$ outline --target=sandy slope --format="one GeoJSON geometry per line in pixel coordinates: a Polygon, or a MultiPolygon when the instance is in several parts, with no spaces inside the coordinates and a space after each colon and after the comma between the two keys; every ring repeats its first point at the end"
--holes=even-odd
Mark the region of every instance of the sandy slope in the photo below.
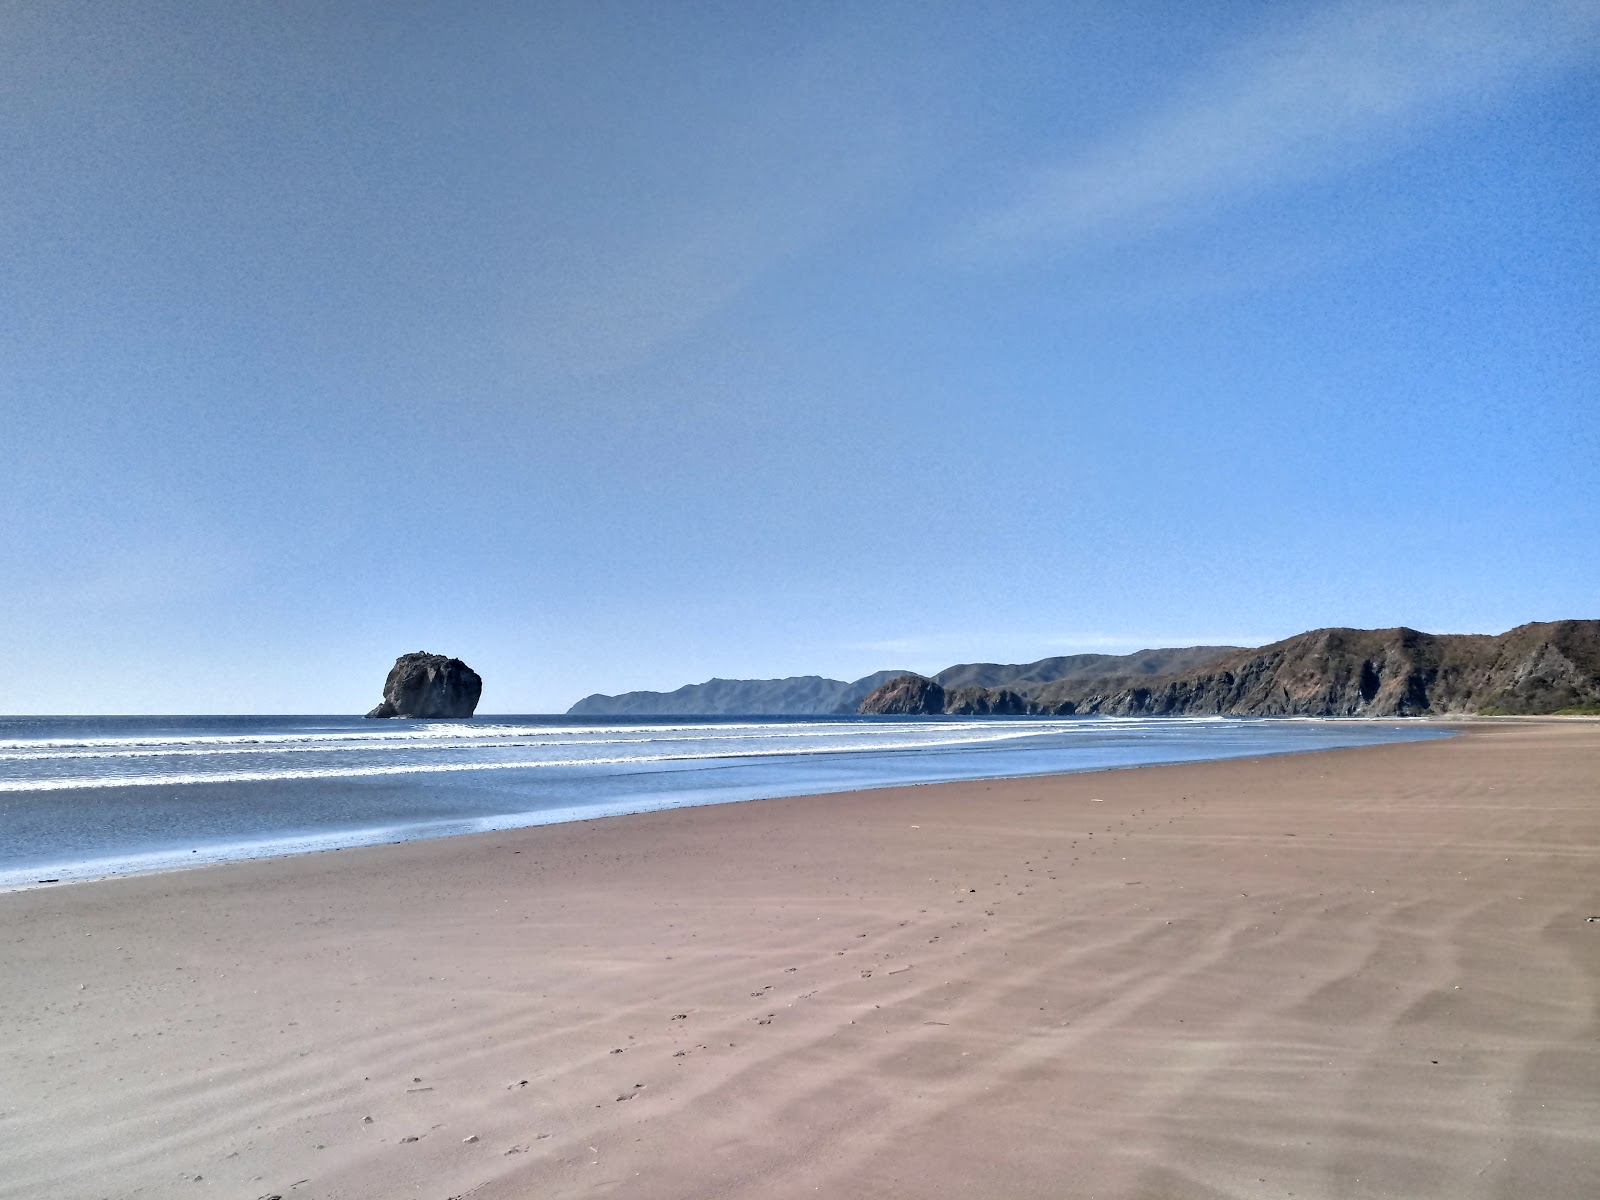
{"type": "Polygon", "coordinates": [[[248,864],[0,896],[0,1197],[560,1197],[1019,1196],[1532,1198],[1600,1196],[1600,927],[1600,810],[1600,722],[1486,724],[1455,740],[1274,759],[752,803],[248,864]]]}

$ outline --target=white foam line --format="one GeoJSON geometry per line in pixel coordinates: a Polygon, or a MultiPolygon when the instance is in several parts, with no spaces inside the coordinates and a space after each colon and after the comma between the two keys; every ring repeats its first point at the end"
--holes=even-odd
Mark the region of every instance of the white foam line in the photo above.
{"type": "MultiPolygon", "coordinates": [[[[254,744],[232,745],[184,746],[156,749],[105,749],[26,753],[0,752],[0,761],[24,761],[29,762],[78,760],[312,753],[324,754],[402,751],[553,748],[590,745],[642,744],[639,738],[599,738],[556,741],[443,741],[432,743],[422,740],[398,742],[324,745],[281,744],[266,748],[254,744]]],[[[853,741],[908,732],[948,733],[971,730],[973,726],[873,726],[849,733],[837,726],[818,725],[800,728],[793,732],[757,733],[741,735],[739,741],[764,741],[803,738],[849,737],[853,741]]],[[[643,744],[729,740],[725,736],[652,738],[643,744]]],[[[1029,733],[1060,732],[1055,723],[1028,722],[1022,729],[1029,733]]]]}
{"type": "MultiPolygon", "coordinates": [[[[281,836],[204,847],[167,850],[0,871],[0,892],[30,889],[51,876],[51,882],[80,882],[101,878],[363,846],[464,833],[498,831],[631,814],[739,802],[767,795],[725,796],[709,799],[700,794],[651,797],[634,796],[588,806],[537,810],[488,816],[450,817],[360,830],[281,836]]],[[[1169,765],[1192,761],[1224,761],[1236,755],[1224,755],[1217,759],[1164,759],[1144,764],[1056,766],[1038,774],[1134,769],[1146,765],[1169,765]]],[[[851,790],[864,785],[857,782],[844,786],[805,784],[806,791],[792,794],[819,794],[851,790]]],[[[955,775],[951,779],[1020,778],[1035,772],[986,776],[955,775]]],[[[1446,730],[1436,729],[1418,738],[1451,736],[1446,730]]],[[[1265,751],[1270,757],[1297,752],[1292,751],[1265,751]]],[[[916,780],[922,783],[943,782],[943,777],[916,780]]],[[[1262,752],[1245,751],[1243,758],[1262,752]]],[[[782,796],[792,793],[781,791],[771,795],[782,796]]]]}
{"type": "MultiPolygon", "coordinates": [[[[568,734],[593,734],[596,726],[488,725],[431,725],[392,731],[352,731],[325,733],[223,734],[159,737],[0,739],[0,751],[42,748],[93,749],[229,746],[282,746],[289,743],[354,742],[409,744],[468,739],[550,737],[568,734]]],[[[857,723],[849,722],[812,722],[688,723],[677,725],[631,724],[623,720],[602,728],[612,732],[632,732],[648,738],[679,732],[710,732],[726,734],[732,731],[814,728],[826,731],[859,730],[866,732],[917,730],[947,730],[971,728],[971,721],[857,723]]],[[[1231,719],[1219,716],[1189,717],[1095,716],[1058,720],[1024,717],[1012,718],[1017,726],[1086,729],[1098,724],[1130,725],[1157,721],[1165,725],[1224,722],[1231,719]]],[[[983,724],[1012,723],[1006,718],[985,718],[983,724]]],[[[1281,718],[1319,720],[1324,718],[1281,718]]]]}
{"type": "Polygon", "coordinates": [[[766,750],[755,754],[747,750],[700,754],[675,754],[463,764],[412,764],[339,770],[319,770],[313,769],[260,772],[249,771],[129,777],[120,776],[22,780],[0,780],[0,792],[32,792],[98,788],[350,778],[393,775],[638,764],[681,761],[710,761],[749,758],[766,758],[829,754],[877,753],[896,750],[931,749],[1005,741],[1031,736],[1025,731],[1014,730],[1006,733],[935,743],[923,741],[883,743],[849,747],[837,746],[766,750]]]}
{"type": "Polygon", "coordinates": [[[485,725],[409,725],[391,732],[382,729],[320,733],[207,734],[187,736],[151,737],[0,739],[0,749],[39,747],[100,747],[245,744],[275,745],[290,742],[313,741],[392,741],[401,743],[465,738],[547,736],[594,733],[599,729],[648,735],[688,731],[766,729],[788,726],[851,727],[847,722],[820,722],[700,723],[672,725],[634,724],[623,721],[603,726],[485,725]]]}

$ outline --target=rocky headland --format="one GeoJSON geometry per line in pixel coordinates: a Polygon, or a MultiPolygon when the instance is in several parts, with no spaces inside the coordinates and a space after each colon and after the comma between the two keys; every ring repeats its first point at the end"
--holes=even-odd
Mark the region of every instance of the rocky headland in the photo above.
{"type": "MultiPolygon", "coordinates": [[[[635,691],[616,695],[596,694],[585,697],[567,711],[574,716],[693,715],[826,715],[855,714],[865,697],[895,677],[916,673],[890,668],[849,682],[816,676],[745,680],[716,678],[669,692],[635,691]]],[[[944,688],[1016,689],[1021,695],[1028,685],[1064,679],[1128,675],[1139,679],[1213,661],[1238,647],[1204,646],[1147,650],[1127,655],[1087,654],[1051,657],[1026,664],[967,663],[948,668],[931,677],[944,688]]]]}
{"type": "Polygon", "coordinates": [[[914,673],[907,673],[895,677],[874,690],[861,701],[858,712],[863,715],[934,715],[946,712],[947,696],[944,688],[934,680],[914,673]]]}
{"type": "MultiPolygon", "coordinates": [[[[1499,635],[1434,635],[1403,627],[1383,630],[1332,628],[1310,631],[1261,648],[1226,651],[1197,666],[1155,674],[1132,674],[1115,668],[1112,673],[1077,672],[1046,680],[1013,676],[1007,688],[963,687],[947,690],[945,713],[1021,712],[1054,715],[1185,715],[1398,717],[1459,714],[1539,714],[1600,708],[1600,621],[1576,620],[1527,624],[1499,635]]],[[[898,703],[885,687],[865,697],[860,712],[915,711],[881,706],[898,703]]],[[[951,668],[949,673],[978,674],[971,668],[951,668]]]]}
{"type": "Polygon", "coordinates": [[[1008,688],[986,688],[974,685],[967,685],[962,687],[947,689],[944,712],[953,715],[1021,715],[1028,712],[1028,702],[1021,694],[1008,688]]]}
{"type": "Polygon", "coordinates": [[[811,676],[772,680],[712,680],[667,693],[649,692],[589,696],[569,710],[572,715],[821,715],[830,714],[1071,715],[1410,716],[1467,714],[1537,714],[1600,709],[1600,620],[1570,620],[1526,624],[1499,635],[1439,635],[1402,627],[1379,630],[1324,627],[1258,648],[1214,646],[1150,649],[1127,655],[1087,654],[1046,658],[1028,664],[960,663],[930,676],[887,670],[850,682],[811,676]]]}

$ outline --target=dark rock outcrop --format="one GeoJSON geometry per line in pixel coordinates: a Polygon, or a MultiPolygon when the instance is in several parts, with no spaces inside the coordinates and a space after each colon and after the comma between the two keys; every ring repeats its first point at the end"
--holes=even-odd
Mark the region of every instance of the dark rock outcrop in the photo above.
{"type": "Polygon", "coordinates": [[[465,718],[473,715],[481,694],[482,681],[479,675],[459,659],[422,652],[405,654],[397,659],[385,682],[382,702],[365,715],[370,718],[465,718]]]}
{"type": "Polygon", "coordinates": [[[891,679],[871,692],[861,701],[858,712],[863,715],[937,715],[945,712],[946,694],[944,688],[932,679],[916,674],[904,674],[891,679]]]}
{"type": "Polygon", "coordinates": [[[944,713],[952,715],[1020,715],[1028,712],[1028,704],[1025,698],[1015,691],[1005,688],[988,688],[972,685],[946,690],[944,713]]]}
{"type": "Polygon", "coordinates": [[[1203,669],[1149,679],[1119,678],[1057,681],[1037,689],[1029,699],[1032,711],[1125,715],[1352,716],[1397,717],[1459,713],[1545,713],[1600,704],[1600,620],[1531,623],[1499,635],[1434,635],[1403,627],[1388,630],[1318,629],[1254,650],[1239,651],[1203,669]]]}

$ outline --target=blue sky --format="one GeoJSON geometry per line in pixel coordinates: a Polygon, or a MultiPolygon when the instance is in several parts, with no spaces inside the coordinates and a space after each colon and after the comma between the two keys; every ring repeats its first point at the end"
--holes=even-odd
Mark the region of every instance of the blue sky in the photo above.
{"type": "Polygon", "coordinates": [[[1527,620],[1600,615],[1600,2],[1101,4],[0,4],[0,505],[0,712],[328,712],[364,710],[396,654],[420,648],[462,656],[485,675],[484,711],[558,711],[584,694],[736,676],[827,674],[1212,641],[1258,643],[1324,624],[1494,632],[1527,620]]]}

